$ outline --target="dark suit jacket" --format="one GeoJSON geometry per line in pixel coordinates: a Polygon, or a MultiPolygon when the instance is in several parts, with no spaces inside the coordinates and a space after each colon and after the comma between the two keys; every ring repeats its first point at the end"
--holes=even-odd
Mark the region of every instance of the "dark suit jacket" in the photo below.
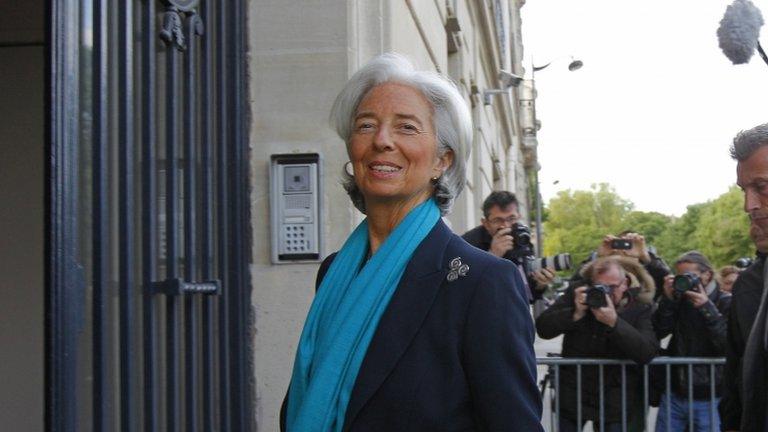
{"type": "MultiPolygon", "coordinates": [[[[754,373],[744,377],[744,365],[754,361],[759,365],[766,365],[768,361],[767,355],[763,351],[754,358],[747,358],[746,350],[753,325],[758,316],[764,286],[763,275],[766,258],[764,254],[758,254],[757,260],[739,275],[734,285],[731,307],[729,311],[725,369],[722,383],[723,395],[719,408],[723,430],[739,430],[743,432],[762,432],[768,428],[768,414],[765,409],[768,398],[768,374],[765,366],[753,369],[754,373]]],[[[758,324],[757,329],[764,329],[765,325],[758,324]]]]}
{"type": "MultiPolygon", "coordinates": [[[[360,369],[347,409],[344,431],[441,431],[540,431],[541,402],[536,383],[533,324],[519,273],[511,263],[476,249],[454,234],[440,220],[416,250],[379,324],[360,369]],[[468,273],[452,282],[448,280],[450,260],[458,257],[470,267],[468,273]]],[[[333,259],[333,254],[323,262],[318,274],[319,283],[333,259]]]]}

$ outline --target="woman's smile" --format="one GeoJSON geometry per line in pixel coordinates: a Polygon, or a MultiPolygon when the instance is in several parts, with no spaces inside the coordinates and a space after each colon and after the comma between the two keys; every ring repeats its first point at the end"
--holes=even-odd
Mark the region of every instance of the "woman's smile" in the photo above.
{"type": "Polygon", "coordinates": [[[383,179],[388,179],[393,178],[401,174],[402,170],[402,167],[396,164],[391,162],[381,161],[375,161],[367,165],[368,167],[372,175],[372,176],[383,179]]]}

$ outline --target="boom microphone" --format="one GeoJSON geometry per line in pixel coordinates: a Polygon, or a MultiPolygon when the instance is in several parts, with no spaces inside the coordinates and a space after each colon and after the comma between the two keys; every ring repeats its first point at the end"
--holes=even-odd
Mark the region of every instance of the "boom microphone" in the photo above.
{"type": "Polygon", "coordinates": [[[727,7],[717,32],[720,48],[733,64],[744,64],[748,62],[757,48],[760,29],[764,22],[761,12],[750,0],[736,0],[727,7]]]}

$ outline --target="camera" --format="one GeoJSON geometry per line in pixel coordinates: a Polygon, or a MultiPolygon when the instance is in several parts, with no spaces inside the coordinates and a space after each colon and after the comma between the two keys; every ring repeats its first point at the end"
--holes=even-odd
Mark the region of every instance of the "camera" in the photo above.
{"type": "Polygon", "coordinates": [[[516,223],[512,225],[510,235],[513,237],[514,243],[513,251],[515,251],[517,256],[534,256],[531,240],[531,231],[529,227],[520,223],[516,223]]]}
{"type": "Polygon", "coordinates": [[[610,293],[610,289],[608,286],[601,284],[595,284],[588,287],[586,291],[586,299],[585,303],[591,308],[599,308],[607,306],[607,303],[605,295],[610,293]]]}
{"type": "Polygon", "coordinates": [[[750,266],[753,262],[753,259],[749,257],[743,257],[738,259],[734,262],[734,266],[735,266],[740,269],[745,269],[750,266]]]}
{"type": "Polygon", "coordinates": [[[696,275],[690,272],[686,272],[675,276],[673,282],[673,287],[676,292],[681,294],[688,291],[693,290],[696,286],[700,284],[700,278],[696,275]]]}
{"type": "Polygon", "coordinates": [[[534,272],[543,268],[547,268],[555,271],[570,270],[572,264],[570,254],[566,253],[561,253],[550,257],[534,258],[529,261],[529,266],[530,272],[534,272]]]}
{"type": "Polygon", "coordinates": [[[632,245],[632,240],[619,238],[617,239],[613,239],[610,243],[610,247],[615,250],[627,250],[632,249],[633,243],[632,245]]]}
{"type": "Polygon", "coordinates": [[[548,257],[536,258],[531,240],[531,231],[529,227],[520,223],[516,223],[512,225],[510,234],[514,240],[514,245],[511,251],[512,260],[523,266],[526,276],[543,268],[548,268],[556,271],[567,270],[571,269],[571,256],[567,253],[563,253],[548,257]]]}

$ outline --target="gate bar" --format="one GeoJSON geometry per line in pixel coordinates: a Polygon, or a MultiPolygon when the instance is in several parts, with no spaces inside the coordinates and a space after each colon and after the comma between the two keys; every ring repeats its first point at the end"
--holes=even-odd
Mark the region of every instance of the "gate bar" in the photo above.
{"type": "Polygon", "coordinates": [[[217,4],[217,19],[216,38],[219,48],[216,61],[216,75],[218,86],[217,92],[218,116],[217,120],[218,134],[216,146],[218,167],[218,202],[217,209],[219,262],[219,278],[222,282],[222,291],[219,301],[218,315],[219,321],[219,384],[220,426],[221,432],[231,431],[230,389],[229,312],[229,295],[232,285],[232,280],[228,273],[229,265],[229,242],[228,181],[229,173],[227,149],[230,137],[227,127],[229,121],[227,85],[228,81],[228,71],[232,65],[228,61],[226,38],[228,26],[226,2],[220,0],[217,4]]]}
{"type": "Polygon", "coordinates": [[[135,367],[133,359],[134,351],[131,335],[131,328],[134,318],[133,306],[134,270],[134,133],[133,54],[133,2],[128,2],[122,7],[116,9],[119,17],[118,32],[118,54],[119,58],[118,85],[119,118],[118,122],[119,168],[119,244],[119,306],[120,310],[119,327],[120,359],[120,423],[123,431],[130,431],[134,430],[135,414],[133,408],[133,378],[135,374],[135,367]]]}
{"type": "MultiPolygon", "coordinates": [[[[166,133],[166,182],[165,187],[166,203],[166,279],[171,279],[179,277],[178,264],[178,226],[177,222],[178,206],[178,139],[177,135],[178,95],[177,81],[178,73],[178,52],[173,43],[169,41],[166,45],[166,133]]],[[[178,357],[180,348],[179,333],[179,309],[177,296],[166,296],[166,416],[167,432],[179,432],[179,426],[177,422],[180,418],[178,357]]]]}
{"type": "MultiPolygon", "coordinates": [[[[228,18],[231,28],[227,44],[230,51],[232,80],[230,85],[231,103],[230,124],[232,128],[231,143],[231,166],[234,172],[230,172],[230,189],[233,193],[231,236],[232,248],[234,253],[229,266],[232,277],[230,284],[235,299],[247,299],[246,272],[241,270],[248,268],[247,258],[249,250],[244,235],[247,231],[246,210],[248,177],[245,162],[247,158],[243,151],[246,145],[243,139],[243,97],[245,86],[243,82],[243,70],[245,62],[242,56],[243,51],[244,25],[243,17],[247,15],[242,2],[232,2],[228,18]]],[[[232,406],[233,430],[248,431],[251,425],[246,414],[250,402],[246,385],[252,381],[246,372],[249,362],[246,350],[249,333],[248,319],[250,311],[250,301],[231,301],[232,315],[230,331],[231,349],[233,353],[231,373],[232,391],[232,406]]]]}
{"type": "MultiPolygon", "coordinates": [[[[211,40],[213,36],[212,27],[215,22],[211,18],[208,2],[202,2],[200,12],[203,19],[203,24],[207,26],[205,34],[201,41],[201,55],[202,59],[201,80],[201,177],[202,188],[201,205],[202,210],[201,217],[202,232],[200,249],[202,253],[201,267],[203,280],[212,280],[214,275],[213,224],[213,178],[212,145],[211,134],[213,130],[211,111],[211,81],[212,77],[211,64],[211,40]]],[[[210,431],[214,429],[214,357],[213,307],[215,299],[208,296],[203,296],[202,303],[202,338],[203,352],[202,356],[203,418],[203,431],[210,431]]]]}
{"type": "MultiPolygon", "coordinates": [[[[187,47],[184,63],[184,90],[185,96],[184,119],[184,158],[185,162],[184,183],[184,221],[185,273],[188,281],[197,281],[198,277],[196,233],[197,224],[196,171],[197,167],[196,130],[197,102],[195,96],[197,86],[195,73],[196,63],[196,27],[199,17],[193,13],[187,17],[186,30],[187,47]]],[[[185,415],[186,431],[197,432],[198,414],[197,404],[199,389],[197,380],[198,366],[197,358],[199,350],[197,334],[197,296],[188,295],[184,297],[185,352],[185,415]]]]}
{"type": "Polygon", "coordinates": [[[108,81],[109,43],[107,27],[109,10],[107,0],[95,0],[93,14],[93,108],[94,118],[93,123],[92,162],[92,212],[93,216],[92,235],[93,307],[92,311],[93,339],[92,355],[93,369],[93,431],[98,432],[108,430],[107,416],[111,409],[111,394],[107,387],[109,370],[107,357],[108,337],[107,330],[108,296],[106,292],[108,283],[109,259],[108,167],[109,119],[108,109],[109,99],[108,81]]]}
{"type": "Polygon", "coordinates": [[[142,11],[142,31],[144,36],[142,42],[142,197],[142,256],[143,288],[142,301],[143,329],[143,356],[144,362],[143,375],[144,397],[144,432],[153,432],[158,431],[156,377],[158,361],[155,336],[157,329],[157,321],[152,292],[149,288],[156,279],[157,249],[157,236],[156,223],[157,207],[156,160],[154,152],[156,145],[156,65],[155,0],[144,0],[142,11]]]}

